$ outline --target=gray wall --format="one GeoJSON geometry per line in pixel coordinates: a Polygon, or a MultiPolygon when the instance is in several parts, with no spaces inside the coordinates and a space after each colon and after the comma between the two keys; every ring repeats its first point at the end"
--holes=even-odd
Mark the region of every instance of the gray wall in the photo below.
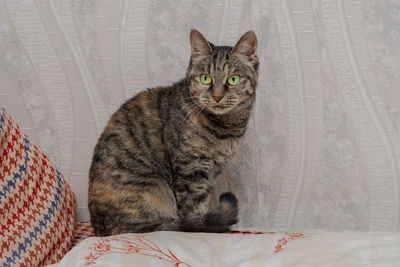
{"type": "Polygon", "coordinates": [[[87,219],[87,176],[92,150],[97,138],[112,112],[127,98],[147,87],[170,84],[183,76],[189,59],[188,35],[191,28],[197,28],[211,41],[217,44],[233,45],[245,30],[254,29],[259,38],[260,76],[256,108],[240,153],[218,180],[218,191],[232,190],[238,195],[241,205],[241,227],[255,227],[265,229],[285,227],[360,230],[399,230],[400,102],[400,1],[320,0],[219,1],[105,0],[0,0],[0,102],[20,124],[23,130],[49,155],[69,181],[78,199],[80,219],[87,219]]]}

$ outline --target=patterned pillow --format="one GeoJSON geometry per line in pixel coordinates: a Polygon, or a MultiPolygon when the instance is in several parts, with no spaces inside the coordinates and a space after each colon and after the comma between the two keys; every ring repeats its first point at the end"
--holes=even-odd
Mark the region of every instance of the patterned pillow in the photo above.
{"type": "Polygon", "coordinates": [[[73,237],[73,229],[76,212],[76,198],[61,174],[40,149],[29,141],[26,135],[22,134],[19,127],[10,116],[6,113],[4,108],[0,107],[0,266],[37,266],[55,263],[61,259],[68,251],[71,245],[73,237]]]}

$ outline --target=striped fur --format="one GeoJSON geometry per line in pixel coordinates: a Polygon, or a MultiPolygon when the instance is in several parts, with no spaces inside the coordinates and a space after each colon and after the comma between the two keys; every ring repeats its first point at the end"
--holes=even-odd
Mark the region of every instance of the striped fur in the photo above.
{"type": "Polygon", "coordinates": [[[186,77],[171,86],[149,89],[138,94],[123,104],[112,116],[100,137],[95,148],[89,176],[89,206],[92,222],[96,235],[103,236],[131,232],[145,232],[163,230],[205,232],[226,232],[237,222],[238,208],[237,201],[234,195],[228,192],[221,195],[219,205],[214,211],[208,211],[210,191],[216,177],[236,150],[244,134],[254,101],[258,75],[258,60],[256,54],[257,43],[255,34],[250,31],[243,35],[234,48],[226,46],[215,46],[207,41],[198,31],[192,30],[190,37],[191,49],[191,57],[186,77]],[[242,80],[235,86],[228,86],[226,79],[231,74],[239,74],[242,80]],[[201,83],[199,77],[203,72],[213,77],[213,83],[207,86],[201,83]],[[212,95],[217,95],[222,98],[217,104],[212,95]]]}

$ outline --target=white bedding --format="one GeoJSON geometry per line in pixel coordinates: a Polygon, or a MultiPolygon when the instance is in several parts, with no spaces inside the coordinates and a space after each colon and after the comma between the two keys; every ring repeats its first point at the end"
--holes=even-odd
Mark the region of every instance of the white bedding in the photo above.
{"type": "Polygon", "coordinates": [[[193,233],[167,232],[156,232],[145,234],[128,234],[109,237],[98,237],[88,238],[71,250],[55,267],[87,266],[189,266],[326,266],[400,266],[400,233],[358,233],[350,232],[334,233],[330,232],[298,233],[275,233],[271,232],[260,234],[249,233],[221,234],[193,233]]]}

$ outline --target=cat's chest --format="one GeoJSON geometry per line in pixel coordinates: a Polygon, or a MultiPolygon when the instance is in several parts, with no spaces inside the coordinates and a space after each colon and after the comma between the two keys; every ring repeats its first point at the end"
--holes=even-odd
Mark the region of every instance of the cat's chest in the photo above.
{"type": "Polygon", "coordinates": [[[238,149],[239,144],[239,140],[229,139],[219,139],[208,136],[203,133],[199,133],[195,134],[186,132],[183,136],[182,141],[177,150],[172,153],[173,167],[174,173],[186,177],[191,177],[194,173],[201,174],[202,177],[206,177],[209,179],[215,178],[223,169],[228,161],[238,149]]]}
{"type": "Polygon", "coordinates": [[[241,138],[225,138],[231,133],[231,129],[224,129],[219,132],[214,132],[219,129],[214,125],[208,123],[199,116],[178,127],[172,127],[174,124],[166,128],[165,140],[172,169],[174,175],[180,175],[184,177],[189,177],[195,172],[199,172],[205,175],[209,178],[216,177],[238,149],[241,138]]]}
{"type": "Polygon", "coordinates": [[[211,158],[221,162],[230,158],[238,149],[240,142],[240,138],[218,138],[208,131],[204,127],[200,128],[196,125],[192,126],[193,127],[188,127],[184,133],[183,138],[183,146],[181,146],[181,150],[190,154],[205,155],[207,156],[202,158],[211,158]]]}

